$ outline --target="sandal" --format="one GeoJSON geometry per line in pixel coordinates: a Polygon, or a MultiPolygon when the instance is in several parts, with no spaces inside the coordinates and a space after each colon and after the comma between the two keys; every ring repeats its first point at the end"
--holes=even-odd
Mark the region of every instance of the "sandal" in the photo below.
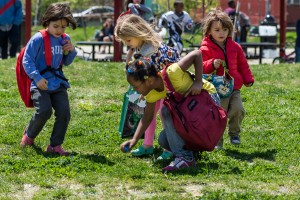
{"type": "Polygon", "coordinates": [[[130,152],[132,156],[140,157],[141,156],[153,154],[153,147],[145,148],[143,146],[139,146],[137,149],[133,150],[130,152]]]}
{"type": "Polygon", "coordinates": [[[173,153],[168,151],[163,151],[163,153],[156,159],[159,160],[167,160],[173,158],[173,153]]]}

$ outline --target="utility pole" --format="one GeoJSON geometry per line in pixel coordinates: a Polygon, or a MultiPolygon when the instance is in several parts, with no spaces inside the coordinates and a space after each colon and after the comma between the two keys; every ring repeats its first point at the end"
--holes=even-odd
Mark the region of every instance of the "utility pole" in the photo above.
{"type": "MultiPolygon", "coordinates": [[[[122,60],[123,47],[121,42],[116,42],[118,41],[114,40],[114,55],[113,60],[116,62],[121,62],[122,60]]],[[[116,24],[116,22],[122,11],[123,1],[124,0],[114,0],[114,24],[116,24]]]]}
{"type": "Polygon", "coordinates": [[[270,15],[270,7],[269,0],[266,0],[266,15],[270,15]]]}
{"type": "Polygon", "coordinates": [[[26,6],[25,11],[26,9],[25,24],[25,44],[30,40],[31,36],[31,0],[26,0],[26,4],[25,4],[26,6]]]}

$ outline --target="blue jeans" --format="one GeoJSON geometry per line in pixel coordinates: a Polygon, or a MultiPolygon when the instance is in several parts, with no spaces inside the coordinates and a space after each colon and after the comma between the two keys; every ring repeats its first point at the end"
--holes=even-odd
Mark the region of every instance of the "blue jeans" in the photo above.
{"type": "Polygon", "coordinates": [[[295,61],[296,63],[300,63],[300,47],[295,47],[295,61]]]}
{"type": "Polygon", "coordinates": [[[193,151],[187,150],[183,148],[185,144],[184,140],[183,140],[177,132],[173,124],[171,115],[169,110],[164,104],[161,109],[162,119],[164,125],[164,129],[162,130],[158,139],[158,144],[159,142],[160,146],[168,150],[172,151],[176,156],[177,157],[183,157],[188,160],[193,159],[193,151]]]}
{"type": "Polygon", "coordinates": [[[70,119],[70,110],[67,89],[62,87],[54,91],[46,91],[37,89],[31,89],[31,95],[33,102],[33,104],[36,110],[34,114],[31,119],[26,131],[27,132],[27,136],[31,138],[35,138],[40,132],[49,118],[51,117],[52,113],[52,106],[55,111],[55,121],[50,140],[50,146],[54,147],[63,143],[67,129],[70,119]]]}

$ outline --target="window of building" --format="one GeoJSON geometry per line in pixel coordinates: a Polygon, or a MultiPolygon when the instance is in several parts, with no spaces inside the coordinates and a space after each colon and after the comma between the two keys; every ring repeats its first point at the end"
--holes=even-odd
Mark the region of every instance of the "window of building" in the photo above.
{"type": "Polygon", "coordinates": [[[300,0],[288,0],[287,3],[289,5],[300,5],[300,0]]]}

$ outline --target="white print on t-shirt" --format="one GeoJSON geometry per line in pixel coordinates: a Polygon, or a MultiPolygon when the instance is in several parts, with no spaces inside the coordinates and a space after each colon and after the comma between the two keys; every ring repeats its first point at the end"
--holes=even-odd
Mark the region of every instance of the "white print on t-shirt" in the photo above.
{"type": "Polygon", "coordinates": [[[52,53],[52,55],[58,54],[62,54],[62,46],[61,45],[57,45],[53,47],[51,47],[52,53]]]}

